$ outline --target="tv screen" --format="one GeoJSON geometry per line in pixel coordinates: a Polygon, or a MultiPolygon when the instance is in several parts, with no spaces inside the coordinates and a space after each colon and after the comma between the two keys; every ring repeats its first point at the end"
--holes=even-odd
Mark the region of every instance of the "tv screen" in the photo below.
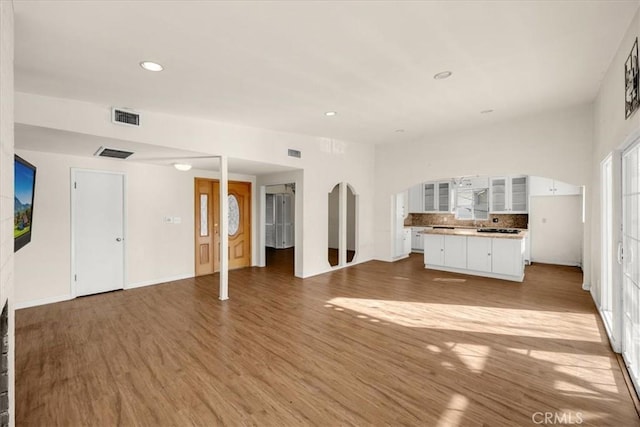
{"type": "Polygon", "coordinates": [[[36,167],[15,154],[14,167],[14,250],[15,252],[31,241],[32,222],[36,167]]]}

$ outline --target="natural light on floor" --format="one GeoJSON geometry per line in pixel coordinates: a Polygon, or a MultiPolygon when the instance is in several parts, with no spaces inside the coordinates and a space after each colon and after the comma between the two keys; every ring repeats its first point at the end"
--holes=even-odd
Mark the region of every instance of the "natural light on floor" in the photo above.
{"type": "Polygon", "coordinates": [[[333,305],[335,310],[347,309],[384,321],[407,327],[442,329],[469,332],[478,332],[525,337],[548,338],[561,338],[565,340],[574,340],[594,342],[601,342],[601,337],[594,321],[594,315],[590,313],[564,313],[562,325],[557,322],[557,312],[483,306],[415,302],[337,297],[326,302],[333,305]],[[590,327],[593,332],[585,336],[584,329],[590,327]],[[576,324],[583,327],[575,328],[576,324]]]}

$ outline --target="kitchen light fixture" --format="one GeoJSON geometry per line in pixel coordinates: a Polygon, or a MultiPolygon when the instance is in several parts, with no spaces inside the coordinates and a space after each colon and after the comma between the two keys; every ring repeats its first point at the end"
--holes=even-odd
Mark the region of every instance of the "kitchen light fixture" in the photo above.
{"type": "Polygon", "coordinates": [[[325,115],[328,116],[336,116],[337,114],[337,112],[333,111],[329,111],[325,112],[325,115]]]}
{"type": "Polygon", "coordinates": [[[163,70],[163,66],[160,64],[155,62],[149,61],[142,61],[144,62],[140,62],[140,66],[144,69],[148,71],[158,72],[163,70]]]}
{"type": "Polygon", "coordinates": [[[434,75],[433,78],[437,80],[441,80],[449,78],[452,74],[452,72],[450,71],[443,71],[434,75]]]}
{"type": "Polygon", "coordinates": [[[492,109],[488,109],[480,111],[481,114],[488,114],[494,112],[494,110],[492,109]]]}
{"type": "Polygon", "coordinates": [[[175,168],[176,169],[180,171],[189,171],[192,167],[192,165],[191,164],[181,163],[174,163],[173,165],[175,168]]]}

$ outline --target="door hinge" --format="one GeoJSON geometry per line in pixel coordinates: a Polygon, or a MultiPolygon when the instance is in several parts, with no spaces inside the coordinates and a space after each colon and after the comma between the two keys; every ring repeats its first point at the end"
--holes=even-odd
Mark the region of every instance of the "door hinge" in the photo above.
{"type": "Polygon", "coordinates": [[[77,182],[74,182],[74,189],[77,189],[77,182]]]}
{"type": "Polygon", "coordinates": [[[77,274],[74,274],[74,281],[77,281],[77,274]]]}

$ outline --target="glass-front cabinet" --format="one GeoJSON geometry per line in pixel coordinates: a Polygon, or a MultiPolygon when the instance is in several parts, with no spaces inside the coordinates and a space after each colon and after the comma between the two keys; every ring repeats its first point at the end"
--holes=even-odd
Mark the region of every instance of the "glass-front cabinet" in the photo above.
{"type": "Polygon", "coordinates": [[[527,176],[512,176],[510,177],[492,177],[490,180],[490,187],[491,213],[528,213],[528,205],[527,176]]]}
{"type": "Polygon", "coordinates": [[[437,211],[436,184],[435,182],[424,183],[424,212],[432,212],[437,211]]]}
{"type": "Polygon", "coordinates": [[[451,181],[435,181],[433,182],[427,182],[423,184],[424,205],[424,212],[451,212],[452,209],[451,198],[452,200],[451,181]]]}

